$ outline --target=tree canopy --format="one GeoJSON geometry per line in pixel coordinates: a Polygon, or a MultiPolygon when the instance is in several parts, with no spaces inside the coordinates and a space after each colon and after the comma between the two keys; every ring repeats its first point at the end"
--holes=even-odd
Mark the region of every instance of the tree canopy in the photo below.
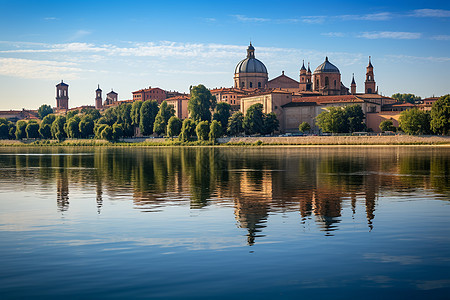
{"type": "Polygon", "coordinates": [[[399,93],[395,93],[397,94],[393,94],[391,97],[399,101],[400,102],[410,103],[414,103],[417,101],[421,100],[421,97],[417,96],[413,95],[415,94],[405,93],[403,94],[399,93]]]}
{"type": "Polygon", "coordinates": [[[349,133],[358,131],[362,131],[365,129],[364,118],[364,114],[360,106],[356,104],[343,107],[331,107],[319,114],[316,118],[316,123],[319,128],[324,132],[339,133],[349,133]]]}
{"type": "Polygon", "coordinates": [[[153,129],[155,118],[158,112],[158,105],[156,100],[148,100],[144,102],[143,103],[140,109],[140,122],[139,127],[143,135],[150,135],[153,133],[153,129]]]}
{"type": "Polygon", "coordinates": [[[38,110],[38,115],[39,119],[43,119],[48,115],[53,113],[53,110],[51,106],[46,104],[44,104],[40,106],[38,110]]]}
{"type": "Polygon", "coordinates": [[[244,129],[247,134],[253,134],[262,133],[264,129],[264,115],[262,111],[264,106],[260,103],[255,103],[257,104],[254,104],[249,107],[243,120],[243,125],[244,129]]]}
{"type": "Polygon", "coordinates": [[[448,94],[439,98],[433,105],[431,111],[431,120],[430,125],[433,132],[437,134],[441,134],[446,135],[450,134],[450,94],[448,94]]]}
{"type": "Polygon", "coordinates": [[[399,119],[399,125],[402,130],[406,133],[412,135],[422,134],[426,134],[430,132],[430,114],[427,113],[416,108],[414,108],[401,112],[399,119]]]}
{"type": "Polygon", "coordinates": [[[243,123],[244,117],[243,113],[239,111],[240,112],[236,112],[229,118],[227,131],[229,135],[235,136],[244,132],[243,123]]]}
{"type": "Polygon", "coordinates": [[[217,102],[215,109],[214,108],[213,120],[218,120],[221,124],[222,128],[227,128],[228,126],[228,121],[230,117],[230,115],[231,105],[225,102],[219,102],[218,104],[217,102]]]}
{"type": "Polygon", "coordinates": [[[211,93],[204,85],[200,84],[200,85],[192,87],[190,94],[190,98],[188,102],[188,110],[190,114],[190,118],[191,118],[195,121],[204,121],[202,120],[211,121],[211,112],[210,110],[215,108],[216,103],[216,99],[211,93]]]}

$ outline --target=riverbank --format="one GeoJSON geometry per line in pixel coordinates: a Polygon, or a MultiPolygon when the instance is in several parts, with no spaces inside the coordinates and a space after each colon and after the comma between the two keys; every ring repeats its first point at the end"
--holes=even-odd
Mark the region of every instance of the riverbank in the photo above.
{"type": "Polygon", "coordinates": [[[175,139],[174,140],[161,138],[135,138],[125,139],[115,142],[109,142],[105,140],[89,139],[70,139],[60,142],[56,140],[25,140],[21,141],[13,140],[0,140],[0,146],[87,146],[111,146],[115,147],[132,146],[314,146],[327,145],[331,146],[360,145],[435,145],[450,145],[450,136],[420,136],[397,135],[393,136],[302,136],[280,137],[229,137],[219,138],[215,144],[211,142],[205,141],[181,142],[175,139]]]}

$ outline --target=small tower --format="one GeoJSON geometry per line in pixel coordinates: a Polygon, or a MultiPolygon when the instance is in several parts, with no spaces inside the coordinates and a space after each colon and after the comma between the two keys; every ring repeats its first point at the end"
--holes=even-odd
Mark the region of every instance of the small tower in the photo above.
{"type": "Polygon", "coordinates": [[[99,86],[98,84],[98,89],[96,90],[95,107],[97,109],[101,109],[103,107],[102,102],[102,91],[99,86]]]}
{"type": "Polygon", "coordinates": [[[354,77],[354,73],[353,73],[351,85],[351,93],[352,95],[356,94],[356,83],[354,77]]]}
{"type": "Polygon", "coordinates": [[[68,98],[69,100],[68,93],[68,84],[64,83],[62,79],[60,84],[56,85],[56,108],[59,110],[65,109],[66,111],[68,108],[68,98]]]}
{"type": "Polygon", "coordinates": [[[299,85],[300,91],[306,91],[307,77],[307,71],[304,64],[304,59],[303,62],[302,66],[300,70],[300,76],[299,85]]]}
{"type": "Polygon", "coordinates": [[[374,94],[377,92],[376,89],[376,84],[374,78],[373,66],[371,63],[371,58],[369,55],[369,63],[366,69],[367,69],[366,74],[365,89],[365,93],[368,94],[374,94]]]}

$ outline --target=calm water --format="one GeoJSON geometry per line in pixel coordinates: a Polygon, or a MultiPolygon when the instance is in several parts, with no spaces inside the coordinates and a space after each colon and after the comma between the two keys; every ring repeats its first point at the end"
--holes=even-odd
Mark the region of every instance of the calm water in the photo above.
{"type": "Polygon", "coordinates": [[[450,147],[353,148],[142,148],[120,149],[62,148],[58,149],[0,148],[0,299],[59,298],[283,299],[450,299],[450,147]]]}

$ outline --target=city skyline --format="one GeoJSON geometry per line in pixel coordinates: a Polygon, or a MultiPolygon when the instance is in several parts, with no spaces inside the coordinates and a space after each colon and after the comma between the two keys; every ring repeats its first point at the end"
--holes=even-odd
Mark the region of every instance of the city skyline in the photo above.
{"type": "Polygon", "coordinates": [[[412,93],[422,97],[440,96],[449,93],[450,61],[450,4],[438,1],[428,2],[426,6],[417,1],[393,3],[381,0],[372,5],[355,1],[310,3],[284,2],[274,8],[271,2],[263,1],[256,4],[244,2],[208,3],[199,1],[188,4],[176,1],[160,3],[134,2],[94,2],[61,3],[53,1],[34,2],[28,1],[1,1],[3,9],[0,13],[2,28],[9,28],[0,35],[0,109],[36,109],[42,104],[55,105],[55,85],[62,80],[69,84],[69,106],[94,105],[95,91],[99,83],[105,94],[112,89],[118,93],[120,100],[132,99],[132,92],[149,86],[188,93],[190,85],[203,84],[209,88],[232,86],[235,65],[246,56],[246,48],[251,40],[255,48],[255,54],[267,67],[270,80],[283,72],[297,81],[302,61],[310,62],[313,71],[326,57],[341,70],[343,84],[349,87],[354,72],[358,92],[363,92],[368,56],[371,56],[379,92],[388,96],[394,93],[412,93]]]}

